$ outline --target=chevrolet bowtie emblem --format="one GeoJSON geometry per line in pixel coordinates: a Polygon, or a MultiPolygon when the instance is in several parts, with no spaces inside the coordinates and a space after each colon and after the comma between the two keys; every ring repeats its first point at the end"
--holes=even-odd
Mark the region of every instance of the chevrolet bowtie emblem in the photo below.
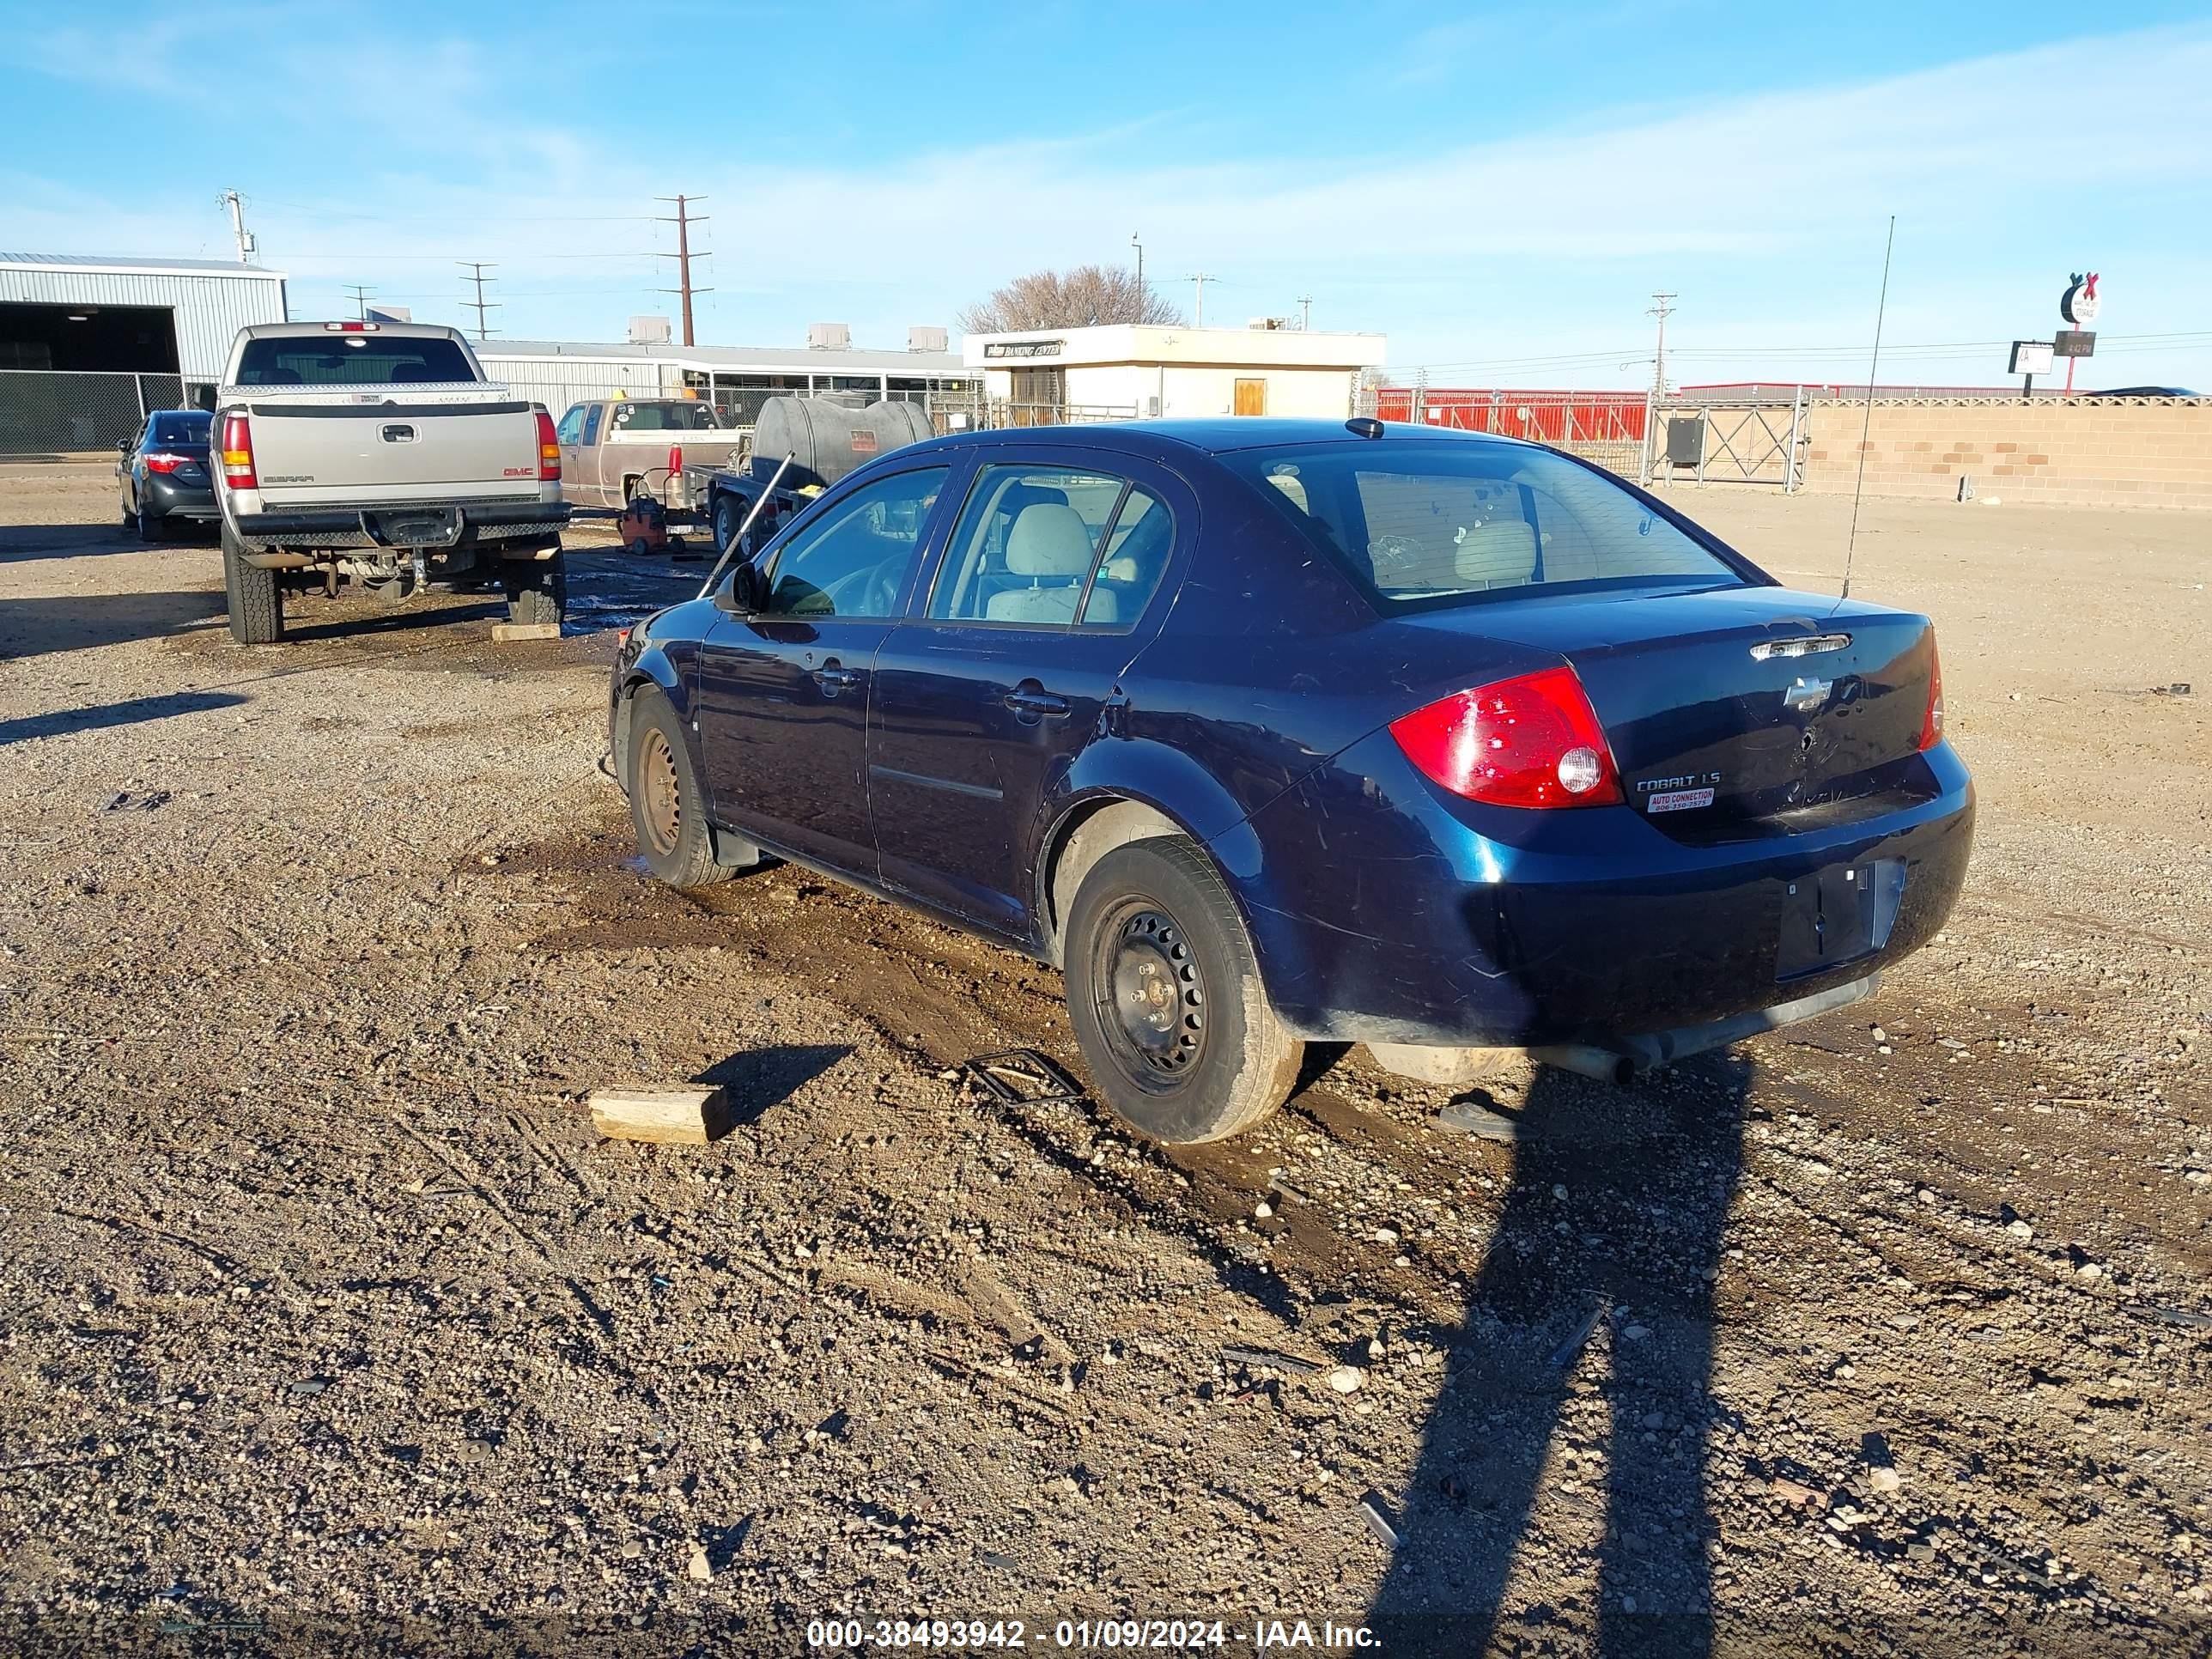
{"type": "Polygon", "coordinates": [[[1832,689],[1833,681],[1799,678],[1782,694],[1785,707],[1796,712],[1808,713],[1815,711],[1824,704],[1832,689]]]}

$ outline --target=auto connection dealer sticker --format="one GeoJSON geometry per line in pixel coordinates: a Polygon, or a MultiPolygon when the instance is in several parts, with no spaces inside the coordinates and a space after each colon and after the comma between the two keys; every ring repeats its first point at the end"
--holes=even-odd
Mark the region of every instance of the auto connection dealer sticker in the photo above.
{"type": "Polygon", "coordinates": [[[1712,787],[1674,791],[1652,794],[1648,799],[1648,811],[1654,813],[1686,810],[1709,806],[1714,802],[1716,792],[1712,787]]]}

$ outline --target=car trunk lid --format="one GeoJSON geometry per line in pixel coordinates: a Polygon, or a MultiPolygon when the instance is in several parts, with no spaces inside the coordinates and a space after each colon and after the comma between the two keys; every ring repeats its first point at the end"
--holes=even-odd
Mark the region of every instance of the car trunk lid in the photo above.
{"type": "Polygon", "coordinates": [[[1913,787],[1934,665],[1934,635],[1925,617],[1765,586],[1656,593],[1537,597],[1434,612],[1421,622],[1559,654],[1573,666],[1609,739],[1631,807],[1675,839],[1705,841],[1802,827],[1809,818],[1848,818],[1868,801],[1913,787]]]}

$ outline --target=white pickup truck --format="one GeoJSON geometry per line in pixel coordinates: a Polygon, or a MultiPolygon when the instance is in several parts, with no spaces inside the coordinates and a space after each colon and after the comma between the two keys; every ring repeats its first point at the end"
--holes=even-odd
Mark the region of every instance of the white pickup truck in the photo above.
{"type": "Polygon", "coordinates": [[[240,643],[270,643],[283,637],[285,597],[362,581],[395,604],[429,580],[504,587],[514,621],[558,622],[566,604],[561,535],[571,512],[562,495],[560,452],[548,410],[489,380],[459,332],[439,326],[352,321],[249,325],[234,340],[215,405],[212,478],[218,503],[231,635],[240,643]]]}

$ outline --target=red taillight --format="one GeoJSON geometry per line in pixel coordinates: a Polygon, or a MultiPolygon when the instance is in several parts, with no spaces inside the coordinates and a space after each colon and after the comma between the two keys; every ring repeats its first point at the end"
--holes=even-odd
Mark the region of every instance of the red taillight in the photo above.
{"type": "Polygon", "coordinates": [[[248,417],[241,412],[224,416],[219,450],[225,482],[233,489],[258,489],[258,483],[248,417]]]}
{"type": "Polygon", "coordinates": [[[1940,661],[1936,641],[1931,633],[1929,640],[1929,696],[1917,745],[1919,750],[1925,751],[1942,741],[1944,734],[1945,714],[1940,661]]]}
{"type": "Polygon", "coordinates": [[[549,413],[542,409],[536,411],[536,422],[539,451],[538,477],[541,481],[557,482],[562,478],[561,451],[555,427],[549,413]]]}
{"type": "Polygon", "coordinates": [[[147,453],[143,459],[149,471],[163,474],[173,473],[179,467],[191,463],[192,458],[186,455],[157,452],[147,453]]]}
{"type": "Polygon", "coordinates": [[[1389,728],[1403,752],[1433,781],[1462,797],[1491,805],[1537,808],[1620,804],[1624,798],[1616,766],[1605,733],[1573,669],[1560,665],[1455,694],[1401,717],[1389,728]]]}
{"type": "Polygon", "coordinates": [[[671,445],[667,457],[667,465],[669,482],[666,492],[673,498],[675,481],[682,477],[684,448],[679,445],[671,445]]]}

